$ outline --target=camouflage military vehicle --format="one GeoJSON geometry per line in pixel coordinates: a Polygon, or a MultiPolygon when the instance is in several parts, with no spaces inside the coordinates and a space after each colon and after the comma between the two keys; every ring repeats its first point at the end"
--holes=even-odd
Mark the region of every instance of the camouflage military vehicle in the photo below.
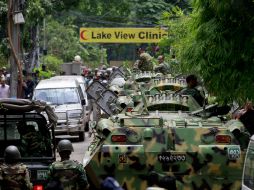
{"type": "Polygon", "coordinates": [[[100,120],[94,127],[95,134],[94,139],[84,157],[84,164],[93,189],[99,189],[101,180],[108,176],[114,176],[124,189],[145,189],[150,186],[158,186],[173,189],[240,189],[241,185],[241,176],[244,157],[245,153],[244,148],[249,136],[245,137],[242,124],[235,120],[225,123],[216,115],[222,114],[217,111],[217,104],[200,107],[193,97],[185,95],[179,95],[175,92],[185,87],[185,80],[174,78],[170,76],[155,76],[151,71],[137,74],[135,81],[127,81],[125,85],[128,89],[127,94],[133,98],[134,105],[130,112],[126,109],[119,109],[118,103],[122,97],[112,94],[106,89],[97,88],[94,91],[98,98],[96,102],[108,114],[109,118],[100,120]],[[146,81],[142,88],[139,87],[142,81],[146,81]]]}
{"type": "Polygon", "coordinates": [[[44,189],[46,182],[46,178],[49,165],[56,160],[55,149],[54,128],[57,122],[57,118],[50,106],[47,105],[38,101],[34,101],[19,99],[0,99],[0,104],[0,161],[3,162],[4,151],[7,146],[12,145],[17,146],[22,156],[21,161],[28,166],[30,173],[30,178],[33,185],[33,189],[44,189]],[[49,120],[49,124],[43,114],[39,114],[42,112],[48,116],[49,120]]]}
{"type": "Polygon", "coordinates": [[[211,115],[211,110],[214,106],[209,106],[204,110],[194,109],[192,97],[184,96],[178,96],[171,93],[151,96],[147,98],[146,106],[140,104],[131,112],[115,115],[113,113],[109,119],[101,119],[94,128],[97,131],[93,141],[85,155],[83,163],[86,169],[92,188],[99,188],[100,181],[109,176],[114,176],[124,189],[145,189],[150,186],[170,187],[170,189],[240,189],[243,162],[245,153],[239,141],[234,135],[233,131],[240,129],[234,124],[239,121],[232,121],[228,124],[224,124],[218,117],[214,117],[206,118],[211,115]],[[163,110],[163,104],[165,104],[165,110],[163,110]]]}

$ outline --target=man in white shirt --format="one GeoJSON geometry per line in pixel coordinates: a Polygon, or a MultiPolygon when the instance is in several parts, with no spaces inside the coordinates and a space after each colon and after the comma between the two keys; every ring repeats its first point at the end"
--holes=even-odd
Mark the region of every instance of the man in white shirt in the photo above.
{"type": "Polygon", "coordinates": [[[5,78],[2,77],[1,79],[0,86],[0,98],[9,98],[10,96],[10,89],[9,84],[8,86],[5,82],[5,78]]]}

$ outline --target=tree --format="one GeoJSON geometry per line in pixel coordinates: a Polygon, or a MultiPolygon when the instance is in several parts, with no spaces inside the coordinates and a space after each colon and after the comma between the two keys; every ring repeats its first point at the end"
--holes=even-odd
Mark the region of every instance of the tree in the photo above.
{"type": "Polygon", "coordinates": [[[182,63],[186,70],[199,73],[209,90],[211,92],[225,102],[234,100],[243,101],[247,98],[252,99],[254,98],[254,74],[254,48],[254,2],[251,0],[228,0],[224,1],[214,0],[208,0],[204,1],[200,0],[194,0],[192,18],[189,23],[189,30],[186,38],[184,50],[182,54],[182,63]]]}
{"type": "Polygon", "coordinates": [[[142,2],[136,1],[135,6],[136,18],[137,22],[141,25],[144,25],[153,26],[158,24],[160,19],[163,12],[170,11],[170,10],[172,7],[170,3],[167,3],[163,0],[148,0],[142,2]]]}
{"type": "MultiPolygon", "coordinates": [[[[46,42],[48,49],[48,54],[63,60],[64,62],[68,62],[72,61],[75,55],[80,55],[83,60],[86,64],[87,65],[94,67],[98,66],[100,63],[101,53],[100,46],[97,44],[89,45],[85,45],[79,42],[78,30],[77,26],[73,25],[64,25],[55,20],[51,17],[49,17],[45,20],[47,20],[46,29],[46,42]]],[[[103,56],[104,56],[105,59],[105,53],[103,56]]]]}
{"type": "Polygon", "coordinates": [[[52,71],[57,74],[59,74],[61,70],[61,65],[63,62],[63,60],[59,59],[59,58],[52,55],[48,55],[43,58],[44,62],[45,65],[46,63],[48,70],[52,71]]]}
{"type": "Polygon", "coordinates": [[[169,34],[167,38],[162,39],[159,44],[160,48],[163,53],[170,53],[168,49],[174,49],[174,54],[176,54],[178,58],[182,49],[183,46],[184,48],[185,39],[188,34],[188,24],[190,20],[190,16],[183,11],[182,9],[177,6],[174,6],[170,11],[166,12],[163,13],[161,17],[160,22],[162,26],[167,26],[169,34]]]}
{"type": "Polygon", "coordinates": [[[7,32],[6,28],[7,18],[7,5],[6,1],[2,0],[0,0],[0,67],[8,65],[7,64],[7,59],[9,52],[8,53],[7,42],[7,38],[6,40],[7,32]]]}

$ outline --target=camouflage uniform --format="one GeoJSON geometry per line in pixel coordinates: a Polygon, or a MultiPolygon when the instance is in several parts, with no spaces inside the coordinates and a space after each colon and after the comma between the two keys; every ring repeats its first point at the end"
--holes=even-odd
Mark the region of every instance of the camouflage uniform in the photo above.
{"type": "Polygon", "coordinates": [[[168,65],[165,63],[160,63],[159,65],[154,68],[155,73],[156,72],[159,72],[165,75],[170,73],[170,69],[168,65]]]}
{"type": "Polygon", "coordinates": [[[23,136],[22,134],[20,150],[23,157],[31,156],[40,156],[45,154],[47,150],[47,148],[45,144],[41,135],[40,135],[35,131],[34,131],[30,130],[32,131],[27,131],[23,136]]]}
{"type": "Polygon", "coordinates": [[[8,165],[4,163],[0,167],[0,174],[1,190],[31,190],[32,188],[32,184],[30,183],[29,174],[27,167],[24,164],[20,163],[16,164],[8,165]]]}
{"type": "Polygon", "coordinates": [[[148,53],[141,53],[140,55],[140,59],[138,63],[137,62],[138,66],[138,69],[142,71],[153,71],[153,67],[152,58],[148,53]]]}
{"type": "Polygon", "coordinates": [[[87,180],[85,171],[82,164],[78,163],[77,161],[69,160],[65,160],[63,161],[57,161],[52,164],[49,168],[48,179],[49,183],[51,181],[55,181],[60,180],[64,188],[64,190],[77,190],[86,189],[88,186],[88,182],[87,180]]]}

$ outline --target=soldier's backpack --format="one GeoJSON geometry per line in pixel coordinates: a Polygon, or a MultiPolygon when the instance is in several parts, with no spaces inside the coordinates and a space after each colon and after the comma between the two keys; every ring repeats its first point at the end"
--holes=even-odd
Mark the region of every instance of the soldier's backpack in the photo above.
{"type": "Polygon", "coordinates": [[[17,164],[10,167],[10,166],[3,164],[4,165],[0,166],[1,170],[2,182],[2,186],[1,190],[30,190],[30,186],[27,183],[25,179],[27,174],[26,166],[25,166],[22,164],[17,164]]]}
{"type": "Polygon", "coordinates": [[[58,161],[57,161],[52,165],[53,169],[53,171],[52,175],[53,179],[59,179],[65,190],[66,189],[77,189],[77,183],[79,175],[80,175],[78,169],[77,170],[78,162],[70,160],[62,162],[58,161]]]}

